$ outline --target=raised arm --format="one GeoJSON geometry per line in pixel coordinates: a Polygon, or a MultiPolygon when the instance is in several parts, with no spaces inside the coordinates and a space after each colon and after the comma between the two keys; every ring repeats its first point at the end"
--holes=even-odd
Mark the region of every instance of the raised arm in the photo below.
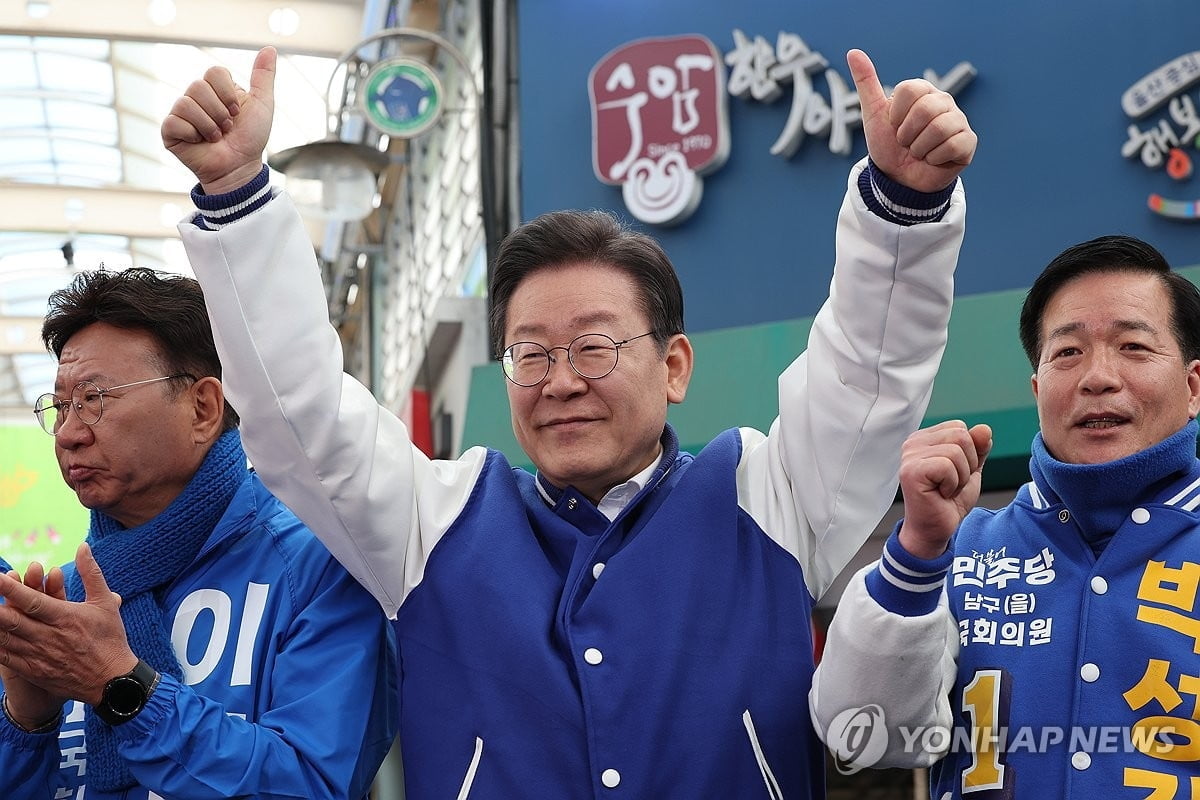
{"type": "Polygon", "coordinates": [[[426,557],[464,505],[487,454],[479,447],[455,462],[431,462],[411,444],[407,430],[395,415],[380,407],[368,389],[343,372],[341,342],[329,321],[324,286],[310,239],[288,196],[269,187],[262,154],[271,126],[276,51],[266,47],[257,55],[248,90],[240,88],[226,69],[213,67],[178,100],[162,126],[163,143],[196,175],[199,185],[192,195],[202,213],[179,227],[195,273],[203,286],[224,375],[227,396],[241,416],[244,448],[265,484],[303,520],[391,616],[422,577],[426,557]]]}
{"type": "Polygon", "coordinates": [[[969,429],[960,421],[948,421],[916,432],[905,441],[899,473],[906,514],[897,533],[888,539],[882,559],[853,576],[837,607],[810,693],[810,710],[815,728],[841,764],[862,767],[910,767],[930,765],[942,752],[925,750],[926,743],[912,733],[938,727],[949,729],[953,719],[948,697],[956,677],[958,628],[944,598],[943,585],[953,553],[946,548],[957,528],[979,498],[982,467],[992,443],[991,429],[982,424],[969,429]],[[863,739],[854,729],[868,718],[887,735],[884,750],[862,747],[863,739]]]}
{"type": "Polygon", "coordinates": [[[867,55],[852,50],[847,56],[860,96],[870,163],[855,166],[838,221],[835,264],[829,298],[815,317],[805,352],[779,377],[779,416],[766,440],[748,439],[739,475],[739,499],[762,528],[799,559],[811,594],[820,596],[874,529],[894,497],[901,445],[922,419],[943,352],[953,295],[953,276],[964,230],[965,198],[956,177],[975,155],[976,137],[952,97],[922,80],[904,81],[887,97],[867,55]]]}

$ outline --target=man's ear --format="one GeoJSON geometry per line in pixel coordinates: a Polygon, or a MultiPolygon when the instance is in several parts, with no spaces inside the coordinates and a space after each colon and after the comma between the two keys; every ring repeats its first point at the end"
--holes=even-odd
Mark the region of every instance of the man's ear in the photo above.
{"type": "Polygon", "coordinates": [[[211,442],[219,436],[224,422],[225,405],[222,384],[217,378],[209,376],[198,379],[190,388],[192,399],[194,441],[201,443],[211,442]]]}
{"type": "Polygon", "coordinates": [[[1200,360],[1194,360],[1188,365],[1187,382],[1189,389],[1189,401],[1188,405],[1189,417],[1195,419],[1200,412],[1200,360]]]}
{"type": "Polygon", "coordinates": [[[667,396],[668,402],[677,404],[683,402],[692,375],[694,364],[694,355],[690,341],[685,334],[677,334],[669,341],[666,352],[667,378],[667,396]]]}

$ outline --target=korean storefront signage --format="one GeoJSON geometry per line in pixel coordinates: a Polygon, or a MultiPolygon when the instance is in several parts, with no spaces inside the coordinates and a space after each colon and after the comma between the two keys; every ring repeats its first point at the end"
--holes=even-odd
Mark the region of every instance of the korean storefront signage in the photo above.
{"type": "MultiPolygon", "coordinates": [[[[861,124],[858,97],[853,85],[796,34],[780,32],[774,45],[760,35],[751,39],[739,30],[733,30],[734,48],[723,55],[707,37],[695,34],[637,40],[612,50],[592,68],[589,78],[592,124],[593,171],[600,182],[621,187],[625,204],[634,217],[646,223],[664,225],[680,223],[692,214],[702,199],[703,177],[722,167],[729,154],[728,94],[752,102],[773,103],[791,86],[791,104],[784,128],[770,149],[772,156],[792,158],[806,136],[826,138],[831,153],[847,157],[853,149],[853,133],[861,124]],[[812,78],[822,74],[831,93],[828,100],[815,89],[812,78]]],[[[977,75],[971,63],[960,62],[943,76],[927,69],[923,77],[949,94],[956,94],[977,75]]]]}
{"type": "MultiPolygon", "coordinates": [[[[1126,158],[1139,157],[1144,166],[1153,170],[1163,169],[1171,179],[1180,182],[1188,180],[1193,172],[1193,156],[1188,153],[1200,147],[1200,116],[1188,91],[1200,81],[1200,50],[1173,59],[1140,79],[1125,91],[1121,99],[1122,110],[1133,120],[1145,120],[1166,105],[1166,113],[1153,125],[1143,128],[1136,122],[1130,123],[1121,152],[1126,158]]],[[[1152,192],[1147,201],[1152,211],[1165,217],[1186,220],[1200,219],[1200,200],[1174,200],[1152,192]]]]}

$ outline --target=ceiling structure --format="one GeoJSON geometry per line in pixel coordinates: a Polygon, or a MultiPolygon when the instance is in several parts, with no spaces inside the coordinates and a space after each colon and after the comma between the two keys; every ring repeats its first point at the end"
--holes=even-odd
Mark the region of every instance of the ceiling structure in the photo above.
{"type": "Polygon", "coordinates": [[[258,48],[271,43],[282,52],[276,86],[277,115],[267,152],[275,152],[321,138],[327,133],[326,96],[337,58],[362,39],[364,8],[371,0],[275,1],[245,0],[8,0],[0,5],[0,420],[28,417],[35,398],[52,386],[56,364],[40,345],[40,326],[49,293],[66,285],[79,270],[135,265],[191,274],[174,226],[190,209],[191,176],[160,146],[159,124],[175,99],[211,65],[222,65],[244,80],[258,48]]]}

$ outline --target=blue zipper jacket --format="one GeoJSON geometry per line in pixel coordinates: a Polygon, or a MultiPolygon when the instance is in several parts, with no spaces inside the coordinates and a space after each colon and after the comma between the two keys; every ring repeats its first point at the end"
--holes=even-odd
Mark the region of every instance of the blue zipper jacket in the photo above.
{"type": "Polygon", "coordinates": [[[930,766],[931,798],[1030,798],[1165,800],[1200,796],[1200,695],[1198,593],[1200,582],[1200,460],[1195,459],[1197,425],[1193,421],[1175,435],[1132,456],[1100,465],[1055,462],[1036,436],[1029,480],[1001,510],[973,509],[962,522],[944,557],[926,560],[907,555],[893,534],[880,562],[859,572],[851,581],[832,624],[813,692],[814,714],[842,754],[858,756],[861,766],[930,766]],[[866,705],[877,705],[876,726],[851,741],[836,718],[842,711],[866,705]],[[928,735],[934,728],[952,732],[949,736],[928,735]],[[878,746],[846,747],[872,739],[878,746]]]}
{"type": "Polygon", "coordinates": [[[194,562],[167,591],[163,600],[165,622],[184,672],[183,681],[165,675],[141,714],[115,729],[120,751],[141,786],[111,795],[88,787],[83,704],[69,702],[60,729],[44,734],[26,734],[0,716],[0,794],[7,800],[211,800],[222,798],[363,798],[395,736],[394,639],[376,605],[309,530],[250,473],[194,562]]]}

